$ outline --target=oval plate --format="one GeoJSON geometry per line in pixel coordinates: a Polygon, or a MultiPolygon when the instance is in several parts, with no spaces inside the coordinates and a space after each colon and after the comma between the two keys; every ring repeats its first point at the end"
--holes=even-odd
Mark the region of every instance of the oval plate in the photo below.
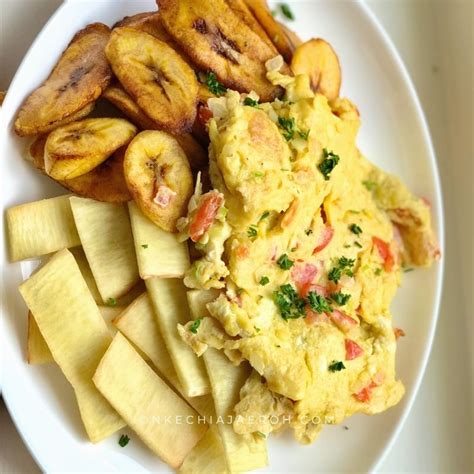
{"type": "MultiPolygon", "coordinates": [[[[444,246],[441,192],[434,154],[426,123],[413,86],[399,57],[386,34],[366,6],[359,2],[302,1],[290,3],[297,20],[290,24],[303,38],[322,37],[331,43],[339,56],[343,72],[342,95],[351,98],[358,106],[363,120],[358,142],[363,153],[379,166],[399,176],[418,195],[427,197],[433,205],[434,224],[443,250],[444,246]]],[[[28,447],[43,471],[76,471],[169,472],[169,468],[152,455],[133,433],[129,433],[132,441],[125,450],[119,447],[115,436],[97,445],[87,443],[71,389],[56,366],[29,366],[25,360],[26,332],[26,308],[16,288],[32,268],[32,263],[8,264],[5,245],[2,250],[4,283],[2,344],[3,352],[3,395],[13,418],[28,447]]],[[[383,414],[371,417],[359,415],[351,418],[342,426],[328,426],[312,447],[300,446],[287,435],[272,438],[269,443],[270,465],[266,472],[370,471],[376,469],[393,442],[407,416],[422,378],[432,342],[440,300],[443,266],[439,263],[429,270],[420,270],[406,274],[392,307],[396,326],[403,327],[408,336],[400,343],[397,358],[398,373],[408,392],[399,405],[383,414]]],[[[91,22],[100,21],[111,25],[126,15],[156,9],[153,1],[131,0],[71,0],[60,7],[43,29],[25,57],[11,85],[2,110],[3,122],[0,146],[3,183],[2,196],[4,209],[16,204],[65,193],[62,189],[38,173],[22,159],[25,144],[12,133],[12,124],[17,110],[26,96],[44,80],[75,32],[91,22]]]]}

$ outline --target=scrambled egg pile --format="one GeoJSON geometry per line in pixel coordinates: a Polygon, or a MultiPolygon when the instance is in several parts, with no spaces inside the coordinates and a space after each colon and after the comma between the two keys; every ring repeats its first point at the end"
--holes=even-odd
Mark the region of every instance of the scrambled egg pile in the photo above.
{"type": "Polygon", "coordinates": [[[178,224],[185,239],[190,236],[201,256],[193,264],[185,279],[187,287],[208,291],[208,315],[190,330],[192,322],[178,328],[181,336],[200,355],[210,346],[223,350],[234,363],[249,362],[255,371],[241,390],[241,402],[235,408],[238,418],[233,427],[238,433],[260,432],[266,434],[282,427],[269,419],[289,417],[297,439],[304,443],[313,441],[324,423],[338,423],[354,413],[375,414],[395,405],[403,396],[404,388],[395,373],[396,336],[389,307],[400,281],[402,265],[429,265],[438,255],[427,203],[413,195],[394,177],[379,170],[362,156],[355,143],[360,121],[356,107],[345,98],[329,103],[323,95],[312,93],[307,76],[287,77],[278,73],[278,64],[273,64],[268,78],[286,89],[284,100],[259,104],[256,95],[245,96],[233,91],[208,103],[214,115],[209,125],[210,143],[210,174],[213,190],[203,194],[200,182],[190,203],[188,216],[178,224]],[[258,422],[246,423],[251,415],[258,415],[258,422]]]}

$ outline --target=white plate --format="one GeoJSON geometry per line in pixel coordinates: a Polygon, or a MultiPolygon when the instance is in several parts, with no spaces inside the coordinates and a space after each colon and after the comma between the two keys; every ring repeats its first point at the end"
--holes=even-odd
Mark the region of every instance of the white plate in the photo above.
{"type": "MultiPolygon", "coordinates": [[[[330,41],[339,55],[343,71],[343,94],[358,104],[362,118],[362,126],[358,140],[361,149],[375,163],[400,176],[414,192],[429,199],[433,204],[434,224],[443,250],[444,246],[441,192],[433,150],[426,124],[412,84],[391,42],[369,10],[361,2],[327,1],[291,2],[297,20],[291,24],[304,38],[319,36],[330,41]]],[[[31,452],[44,471],[87,471],[169,471],[166,467],[143,446],[131,432],[132,442],[124,449],[118,446],[116,436],[97,445],[87,443],[77,411],[72,390],[55,366],[28,366],[25,362],[26,308],[16,288],[31,269],[31,263],[8,264],[3,245],[3,312],[2,349],[3,395],[16,424],[31,452]]],[[[339,426],[327,427],[315,444],[309,447],[297,445],[288,435],[270,440],[270,472],[363,471],[374,470],[390,447],[408,414],[424,372],[435,328],[441,291],[442,264],[438,263],[431,270],[420,270],[407,274],[393,304],[396,325],[405,329],[407,336],[400,343],[397,358],[398,373],[408,391],[398,407],[375,417],[355,416],[347,421],[348,431],[339,426]]],[[[24,143],[13,135],[12,128],[15,112],[28,93],[45,78],[75,31],[96,20],[111,25],[125,15],[155,9],[154,2],[145,0],[108,0],[94,1],[72,0],[62,6],[43,29],[23,61],[12,83],[2,111],[3,119],[0,144],[3,206],[7,208],[13,205],[63,193],[64,191],[40,175],[21,159],[24,143]]]]}

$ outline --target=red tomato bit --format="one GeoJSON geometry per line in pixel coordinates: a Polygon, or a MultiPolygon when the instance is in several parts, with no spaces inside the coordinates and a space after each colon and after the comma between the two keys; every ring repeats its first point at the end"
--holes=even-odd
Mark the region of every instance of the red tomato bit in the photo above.
{"type": "Polygon", "coordinates": [[[189,234],[192,241],[197,242],[211,226],[224,200],[224,198],[222,194],[216,191],[210,191],[202,196],[200,204],[194,217],[189,226],[189,234]]]}

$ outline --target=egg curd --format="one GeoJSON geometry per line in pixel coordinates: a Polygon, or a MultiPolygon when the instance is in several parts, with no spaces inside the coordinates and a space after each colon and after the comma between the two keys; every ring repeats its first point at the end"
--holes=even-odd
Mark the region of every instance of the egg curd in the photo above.
{"type": "Polygon", "coordinates": [[[310,89],[308,76],[287,77],[278,72],[278,61],[270,64],[269,79],[286,90],[283,100],[259,104],[257,96],[228,91],[225,96],[208,101],[214,115],[209,124],[211,190],[204,194],[200,182],[190,202],[188,216],[178,224],[184,238],[190,237],[199,255],[186,275],[185,284],[190,288],[208,291],[207,315],[178,329],[184,340],[200,355],[210,346],[224,351],[235,364],[248,362],[254,371],[242,389],[233,428],[239,433],[259,432],[266,435],[288,423],[301,443],[312,442],[325,423],[339,423],[355,413],[376,414],[398,403],[405,391],[395,372],[396,337],[403,331],[393,329],[390,304],[400,283],[402,265],[428,266],[439,254],[431,226],[429,204],[409,192],[398,179],[383,172],[367,161],[358,150],[356,140],[360,122],[357,108],[347,99],[328,100],[310,89]]]}

